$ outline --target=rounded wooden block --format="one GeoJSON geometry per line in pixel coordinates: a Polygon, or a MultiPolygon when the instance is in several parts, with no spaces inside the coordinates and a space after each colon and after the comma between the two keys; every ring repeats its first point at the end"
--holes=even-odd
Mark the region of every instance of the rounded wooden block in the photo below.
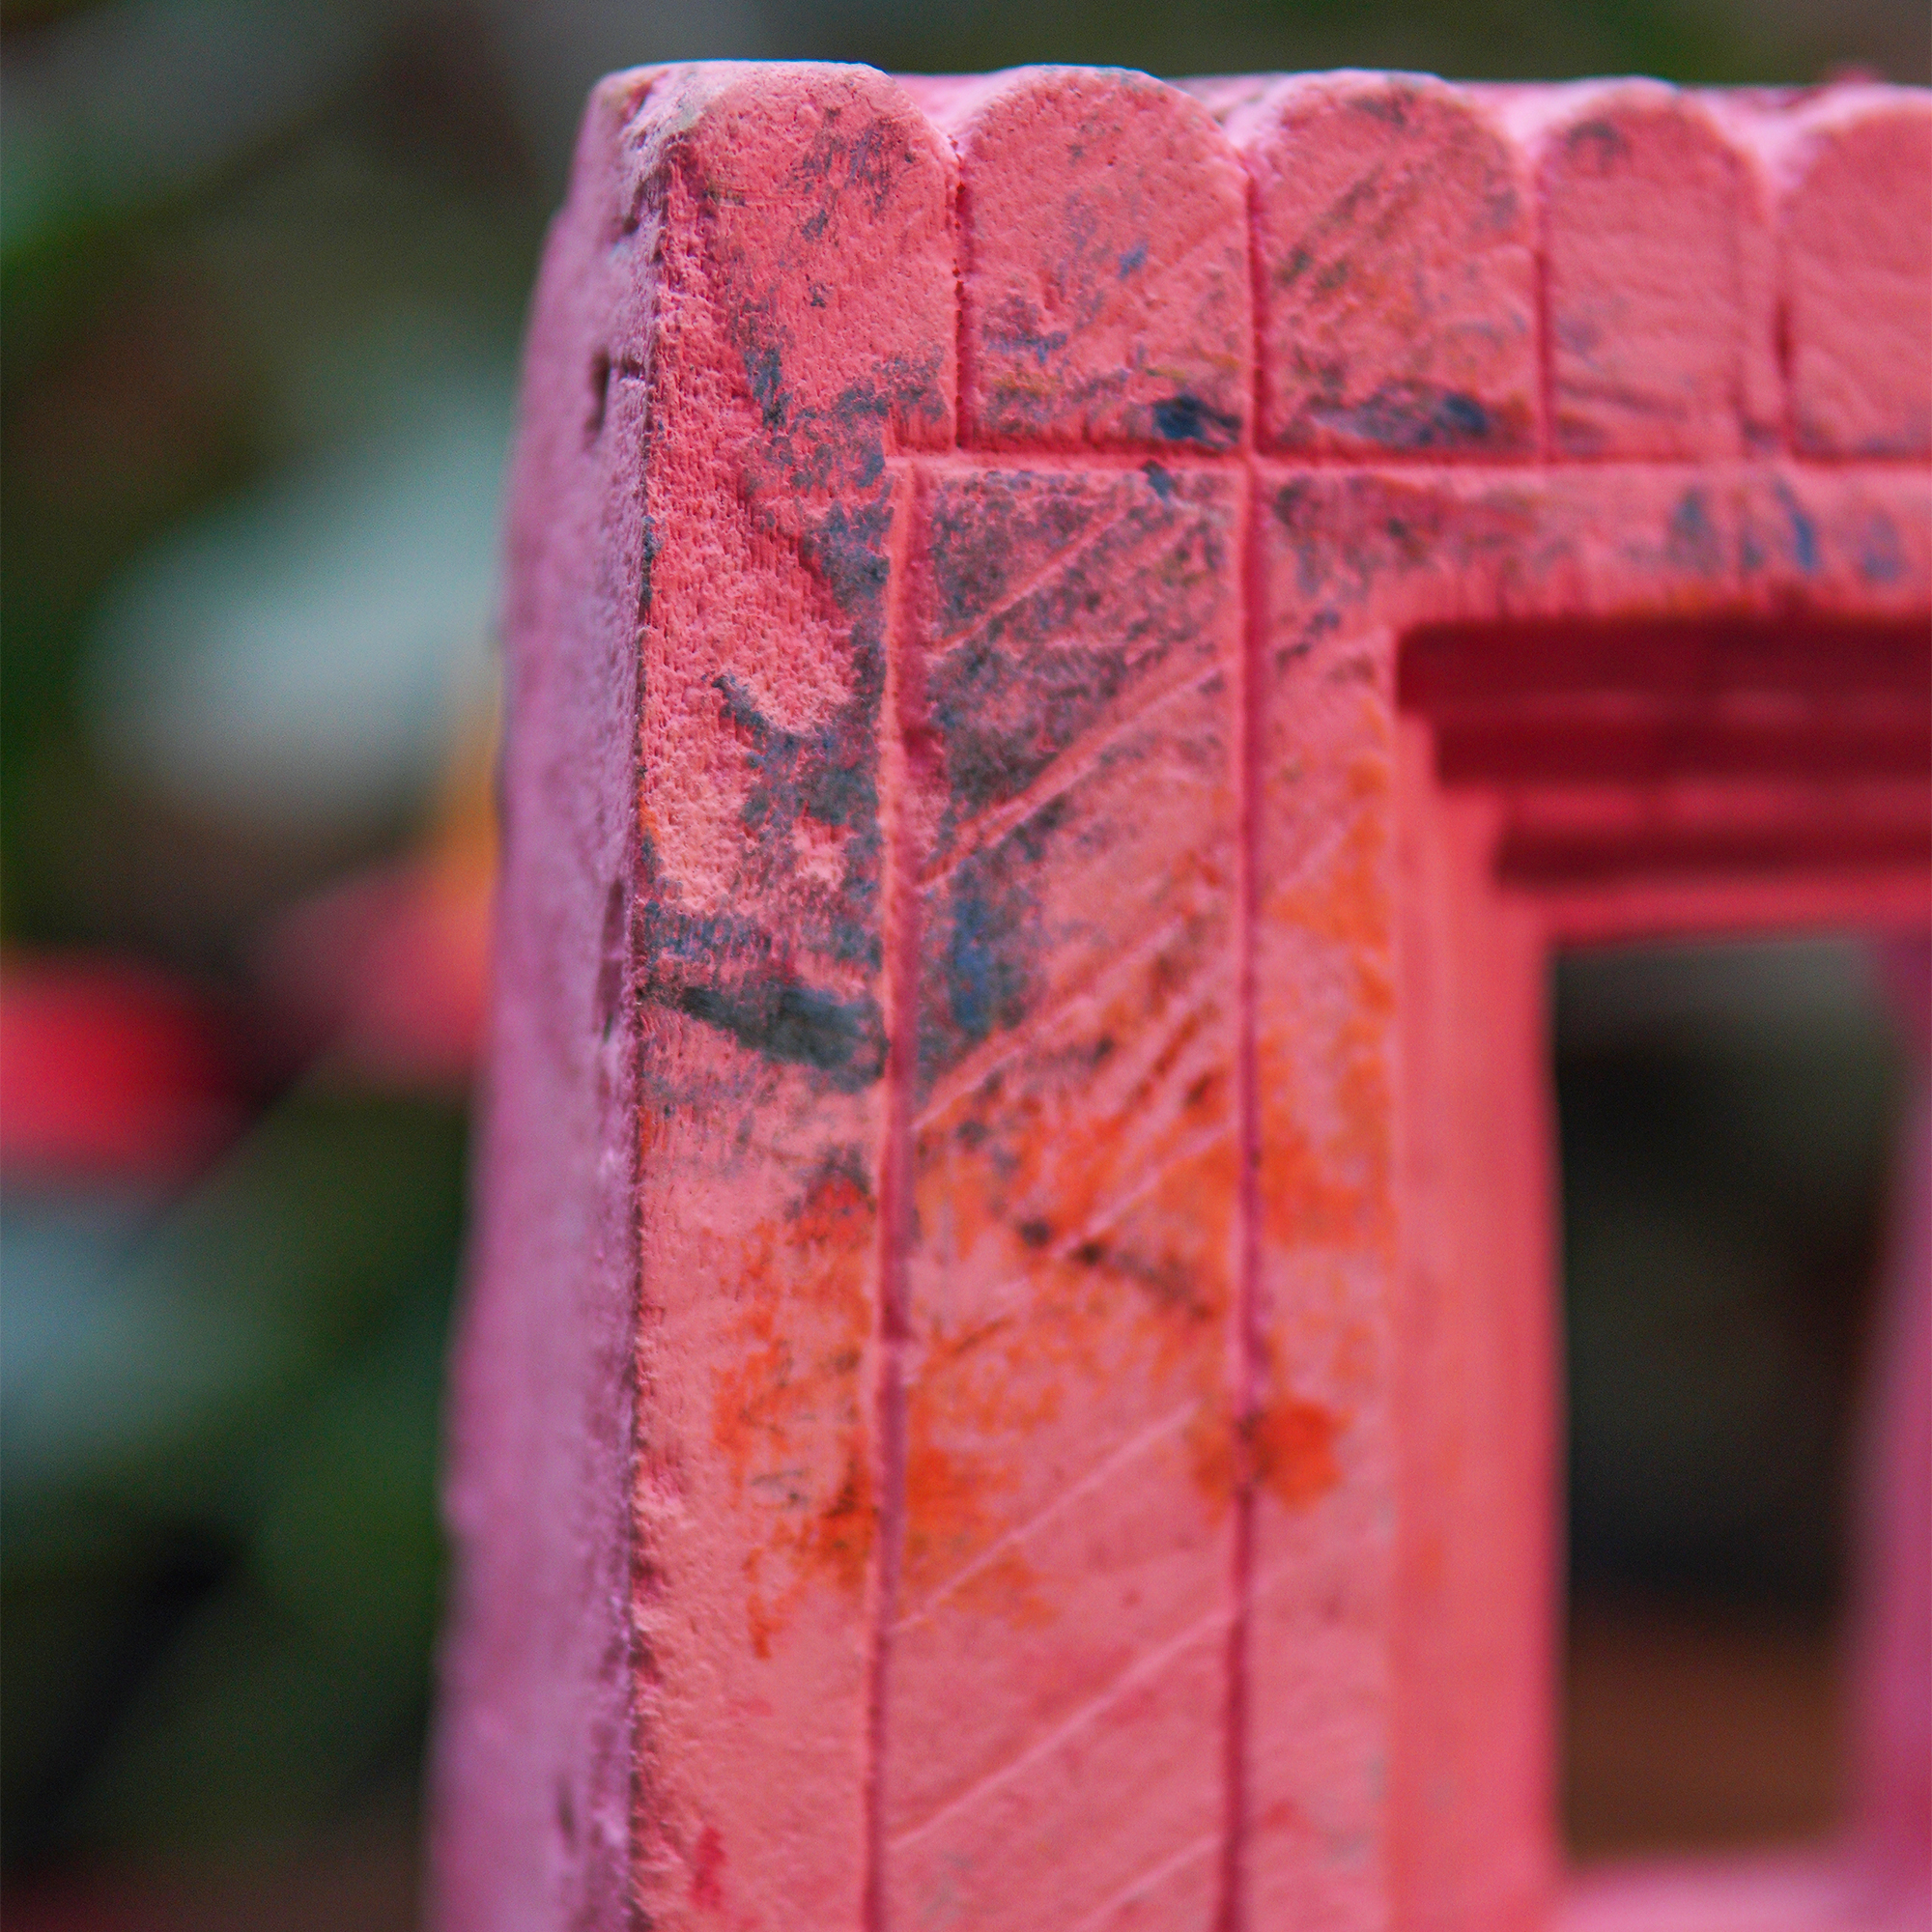
{"type": "Polygon", "coordinates": [[[1746,167],[1735,145],[1704,103],[1657,82],[1624,81],[1522,94],[1507,111],[1533,147],[1542,210],[1550,444],[1557,457],[1686,460],[1731,457],[1743,451],[1742,398],[1747,327],[1769,328],[1770,316],[1747,310],[1744,231],[1753,214],[1746,167]]]}
{"type": "Polygon", "coordinates": [[[1254,181],[1262,446],[1273,451],[1339,456],[1529,457],[1540,443],[1533,205],[1520,155],[1485,105],[1466,93],[1426,76],[1341,73],[1294,77],[1258,101],[1236,102],[1229,125],[1254,181]]]}
{"type": "Polygon", "coordinates": [[[1144,74],[1109,70],[1031,67],[972,86],[928,83],[927,102],[955,144],[960,169],[961,355],[964,441],[981,449],[1148,448],[1226,452],[1245,443],[1251,378],[1245,178],[1208,111],[1187,96],[1144,74]]]}
{"type": "Polygon", "coordinates": [[[1932,96],[1901,89],[1862,87],[1838,91],[1801,115],[1787,155],[1780,226],[1793,444],[1801,454],[1817,457],[1925,458],[1932,453],[1932,96]]]}
{"type": "Polygon", "coordinates": [[[679,368],[680,399],[696,409],[754,403],[762,431],[799,442],[883,431],[888,450],[951,446],[955,337],[951,278],[934,271],[951,253],[951,153],[902,88],[883,74],[860,66],[716,63],[662,70],[653,77],[622,140],[615,214],[618,237],[663,233],[663,281],[715,302],[728,346],[698,390],[695,373],[679,368]]]}

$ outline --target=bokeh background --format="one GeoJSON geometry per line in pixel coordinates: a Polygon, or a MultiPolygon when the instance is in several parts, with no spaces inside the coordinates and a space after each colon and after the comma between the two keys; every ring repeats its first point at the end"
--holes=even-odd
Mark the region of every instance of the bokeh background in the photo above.
{"type": "MultiPolygon", "coordinates": [[[[1501,78],[1642,71],[1695,83],[1801,82],[1849,69],[1927,80],[1932,24],[1918,0],[1004,0],[956,10],[890,0],[7,0],[0,12],[0,1690],[5,1909],[15,1927],[409,1926],[414,1923],[414,1819],[442,1560],[434,1505],[440,1369],[464,1244],[466,1114],[481,1007],[491,872],[497,520],[525,300],[584,89],[609,68],[693,55],[818,56],[931,71],[1067,59],[1187,72],[1360,65],[1501,78]]],[[[1579,1853],[1776,1835],[1830,1816],[1844,1458],[1902,1075],[1883,999],[1857,946],[1817,944],[1571,961],[1557,983],[1573,1409],[1570,1830],[1579,1853]]]]}

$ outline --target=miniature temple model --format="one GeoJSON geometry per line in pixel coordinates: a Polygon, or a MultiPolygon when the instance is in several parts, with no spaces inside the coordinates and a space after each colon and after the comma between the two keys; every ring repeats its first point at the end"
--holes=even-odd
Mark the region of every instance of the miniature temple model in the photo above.
{"type": "MultiPolygon", "coordinates": [[[[1638,81],[1492,89],[1369,72],[1187,83],[1076,68],[903,82],[856,67],[713,65],[616,74],[593,96],[531,324],[509,546],[505,867],[473,1287],[457,1365],[447,1496],[458,1559],[435,1787],[434,1892],[445,1927],[758,1927],[770,1932],[1463,1932],[1688,1924],[1696,1873],[1622,1896],[1571,1891],[1554,1830],[1557,1369],[1544,983],[1551,949],[1628,938],[1825,929],[1921,935],[1932,913],[1932,96],[1876,85],[1718,98],[1638,81]]],[[[1931,1894],[1924,1214],[1898,1265],[1867,1512],[1857,1817],[1829,1861],[1707,1882],[1725,1925],[1904,1926],[1931,1894]]]]}

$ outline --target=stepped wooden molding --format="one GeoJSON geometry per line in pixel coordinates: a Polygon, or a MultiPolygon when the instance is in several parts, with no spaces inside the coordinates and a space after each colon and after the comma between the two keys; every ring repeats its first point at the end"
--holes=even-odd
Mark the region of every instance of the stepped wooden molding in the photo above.
{"type": "MultiPolygon", "coordinates": [[[[1717,96],[1638,80],[1494,88],[1361,71],[1182,83],[1073,67],[901,83],[864,68],[697,64],[616,74],[595,90],[533,307],[508,538],[505,854],[471,1289],[454,1372],[447,1504],[457,1559],[436,1765],[432,1896],[444,1928],[731,1927],[733,1932],[1525,1932],[1552,1926],[1903,1927],[1932,1893],[1923,1644],[1927,1514],[1906,1512],[1931,1377],[1898,1376],[1877,1410],[1863,1642],[1876,1663],[1853,1746],[1861,1807],[1842,1846],[1809,1864],[1571,1886],[1553,1827],[1557,1377],[1543,979],[1554,946],[1833,926],[1921,934],[1932,918],[1932,96],[1877,85],[1717,96]]],[[[1897,1350],[1923,1346],[1923,1219],[1900,1248],[1897,1350]]]]}

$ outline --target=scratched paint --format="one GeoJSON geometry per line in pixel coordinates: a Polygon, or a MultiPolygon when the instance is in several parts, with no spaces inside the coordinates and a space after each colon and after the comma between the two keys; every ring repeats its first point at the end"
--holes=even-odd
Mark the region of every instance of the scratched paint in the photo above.
{"type": "Polygon", "coordinates": [[[1059,1910],[1001,1861],[955,1867],[1018,1800],[1065,1850],[1053,1895],[1066,1904],[1119,1888],[1162,1845],[1177,1853],[1208,1828],[1217,1778],[1215,1700],[1182,1689],[1215,1667],[1235,1481],[1228,1375],[1235,1254],[1235,705],[1242,495],[1237,477],[1171,460],[1129,469],[938,469],[924,477],[913,607],[923,699],[921,1000],[906,1395],[909,1452],[901,1620],[894,1635],[893,1710],[933,1743],[891,1765],[886,1804],[896,1896],[908,1916],[927,1907],[942,1877],[974,1924],[1023,1925],[1059,1910]],[[1101,1820],[1152,1776],[1157,1822],[1128,1834],[1101,1820]],[[1117,1702],[1122,1673],[1178,1644],[1148,1687],[1117,1702]],[[1072,1758],[1028,1753],[1064,1730],[1072,1758]],[[980,1687],[969,1711],[956,1704],[961,1669],[980,1687]]]}

